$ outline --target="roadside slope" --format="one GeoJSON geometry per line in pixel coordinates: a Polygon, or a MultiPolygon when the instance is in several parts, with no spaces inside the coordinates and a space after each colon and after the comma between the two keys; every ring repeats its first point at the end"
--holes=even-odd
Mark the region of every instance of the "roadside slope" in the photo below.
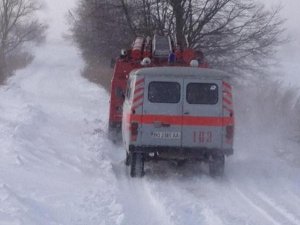
{"type": "Polygon", "coordinates": [[[62,37],[66,10],[71,6],[71,1],[48,1],[48,5],[44,16],[50,23],[49,35],[46,44],[34,49],[36,58],[29,67],[19,72],[9,80],[7,85],[0,88],[0,155],[0,224],[6,225],[15,224],[37,225],[56,224],[119,224],[122,220],[122,207],[117,200],[117,183],[110,163],[105,154],[110,143],[104,139],[105,134],[106,118],[100,115],[106,113],[101,110],[101,106],[107,105],[107,93],[103,90],[81,77],[80,73],[83,63],[76,49],[62,37]],[[99,142],[101,136],[103,141],[99,142]]]}

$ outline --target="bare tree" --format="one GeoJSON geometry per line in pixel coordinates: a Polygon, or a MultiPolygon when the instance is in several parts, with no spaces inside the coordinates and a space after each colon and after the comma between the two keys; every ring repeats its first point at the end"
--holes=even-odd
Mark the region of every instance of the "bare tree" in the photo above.
{"type": "MultiPolygon", "coordinates": [[[[284,21],[279,17],[280,7],[266,9],[263,4],[258,3],[253,0],[114,0],[110,1],[104,0],[81,0],[82,5],[91,7],[94,4],[100,4],[104,7],[96,10],[103,16],[101,17],[91,13],[84,16],[76,12],[77,23],[88,25],[87,21],[97,24],[99,29],[93,35],[96,39],[91,36],[90,38],[97,41],[100,52],[93,57],[100,57],[102,51],[109,48],[112,53],[112,46],[117,47],[126,43],[131,36],[150,36],[156,33],[167,33],[175,37],[177,42],[186,47],[202,50],[206,56],[211,66],[237,74],[262,71],[271,63],[275,52],[277,48],[284,40],[283,35],[283,25],[284,21]],[[115,38],[110,38],[109,34],[119,36],[119,41],[115,38]],[[105,10],[109,6],[111,10],[105,10]]],[[[77,30],[83,36],[87,35],[86,32],[82,32],[77,25],[77,30]]],[[[81,48],[86,50],[86,43],[82,42],[81,48]]],[[[73,32],[76,40],[77,33],[73,32]]],[[[83,7],[79,7],[79,13],[83,7]]]]}
{"type": "MultiPolygon", "coordinates": [[[[147,11],[147,13],[140,13],[141,17],[137,17],[137,13],[132,13],[127,21],[129,23],[152,18],[153,30],[162,30],[176,37],[178,43],[184,47],[189,47],[203,51],[208,59],[212,67],[222,69],[236,74],[261,71],[267,67],[272,61],[277,46],[283,43],[285,39],[282,34],[284,30],[283,27],[284,20],[280,19],[280,6],[267,10],[264,5],[252,0],[145,0],[136,2],[147,2],[138,7],[134,1],[127,1],[121,0],[124,12],[133,7],[135,12],[142,11],[147,11]],[[163,17],[163,23],[157,23],[163,17]],[[146,8],[143,5],[151,6],[146,8]]],[[[150,22],[146,23],[140,23],[139,26],[130,25],[130,27],[136,27],[135,32],[142,36],[144,31],[150,22]]]]}
{"type": "Polygon", "coordinates": [[[283,43],[284,39],[282,35],[284,30],[283,25],[284,21],[279,16],[280,10],[279,6],[270,10],[266,10],[264,6],[251,0],[217,0],[219,1],[205,0],[202,4],[192,5],[191,0],[187,0],[187,5],[191,5],[186,12],[184,32],[191,47],[203,49],[212,66],[227,70],[235,73],[261,71],[261,68],[266,68],[273,56],[277,46],[283,43]]]}
{"type": "Polygon", "coordinates": [[[0,0],[0,65],[1,69],[0,74],[0,80],[4,80],[12,71],[15,68],[10,68],[7,66],[13,64],[7,60],[15,58],[12,56],[22,53],[25,57],[27,61],[30,57],[30,55],[21,51],[25,43],[32,42],[37,43],[41,42],[44,38],[44,32],[46,28],[46,25],[42,24],[36,17],[35,13],[40,9],[41,5],[35,0],[0,0]]]}
{"type": "Polygon", "coordinates": [[[72,36],[74,40],[78,45],[82,51],[85,60],[89,63],[97,62],[102,59],[108,58],[110,59],[113,55],[116,56],[116,52],[119,52],[121,47],[127,46],[131,43],[132,39],[135,35],[129,26],[125,18],[125,13],[124,13],[119,0],[80,0],[75,12],[69,12],[69,20],[72,25],[71,30],[72,36]]]}

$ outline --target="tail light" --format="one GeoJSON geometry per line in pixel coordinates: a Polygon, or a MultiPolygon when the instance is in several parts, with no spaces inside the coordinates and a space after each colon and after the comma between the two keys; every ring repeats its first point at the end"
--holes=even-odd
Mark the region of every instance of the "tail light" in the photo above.
{"type": "Polygon", "coordinates": [[[132,122],[130,126],[131,137],[131,141],[135,141],[137,140],[138,132],[138,123],[136,122],[132,122]]]}

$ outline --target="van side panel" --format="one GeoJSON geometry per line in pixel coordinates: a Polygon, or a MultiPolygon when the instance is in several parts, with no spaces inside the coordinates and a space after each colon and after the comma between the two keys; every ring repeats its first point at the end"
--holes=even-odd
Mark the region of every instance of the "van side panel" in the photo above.
{"type": "Polygon", "coordinates": [[[145,91],[145,80],[144,76],[135,76],[135,80],[133,82],[132,88],[133,96],[131,101],[130,122],[132,124],[136,124],[137,128],[137,134],[136,138],[132,138],[129,143],[136,142],[133,144],[137,145],[141,145],[142,144],[142,140],[143,122],[142,124],[143,112],[144,99],[145,91]]]}
{"type": "Polygon", "coordinates": [[[128,83],[127,88],[125,99],[123,107],[123,113],[122,132],[123,140],[127,150],[129,149],[129,145],[133,144],[138,145],[141,143],[142,123],[141,124],[142,118],[143,107],[144,89],[144,77],[142,76],[136,77],[138,76],[131,76],[128,83]],[[132,128],[136,128],[136,133],[135,135],[132,128]]]}

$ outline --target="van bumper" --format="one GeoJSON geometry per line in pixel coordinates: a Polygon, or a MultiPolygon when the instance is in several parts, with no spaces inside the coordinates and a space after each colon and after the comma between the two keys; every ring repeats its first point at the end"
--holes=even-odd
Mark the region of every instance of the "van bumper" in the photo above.
{"type": "Polygon", "coordinates": [[[174,159],[198,159],[202,160],[208,158],[210,155],[223,153],[223,154],[228,156],[233,154],[233,149],[223,149],[201,148],[191,148],[185,147],[181,148],[177,147],[157,146],[138,146],[130,145],[129,147],[129,151],[132,152],[138,153],[142,153],[146,155],[154,155],[159,158],[174,159]]]}

